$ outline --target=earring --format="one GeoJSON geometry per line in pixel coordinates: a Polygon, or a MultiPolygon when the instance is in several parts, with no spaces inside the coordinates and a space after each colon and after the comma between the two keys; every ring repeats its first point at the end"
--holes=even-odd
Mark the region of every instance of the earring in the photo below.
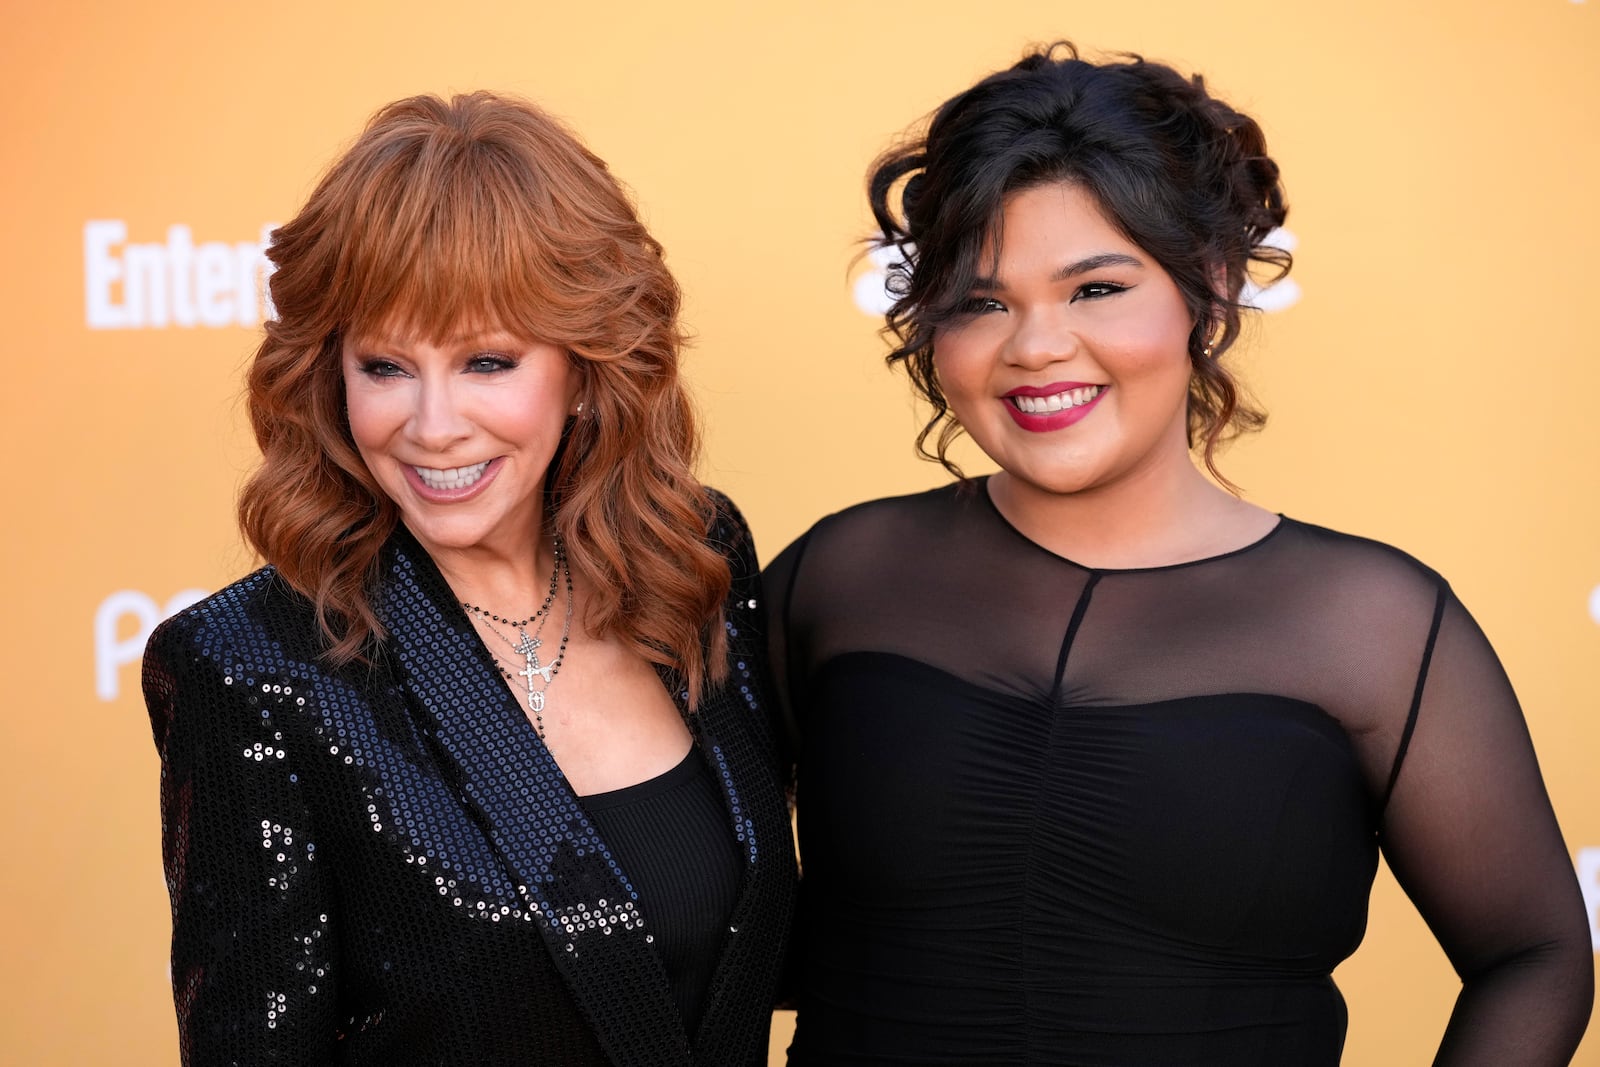
{"type": "Polygon", "coordinates": [[[584,402],[579,401],[574,412],[574,417],[582,414],[584,407],[584,402]]]}

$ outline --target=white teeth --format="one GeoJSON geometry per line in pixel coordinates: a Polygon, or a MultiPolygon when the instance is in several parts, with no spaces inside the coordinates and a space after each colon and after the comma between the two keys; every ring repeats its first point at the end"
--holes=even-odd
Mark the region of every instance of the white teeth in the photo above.
{"type": "Polygon", "coordinates": [[[1049,414],[1089,403],[1104,391],[1105,386],[1087,386],[1041,397],[1029,396],[1017,396],[1009,398],[1019,411],[1032,414],[1049,414]]]}
{"type": "Polygon", "coordinates": [[[475,465],[445,469],[434,469],[417,466],[413,467],[424,485],[433,490],[450,490],[461,489],[471,486],[479,480],[489,464],[489,460],[475,465]]]}

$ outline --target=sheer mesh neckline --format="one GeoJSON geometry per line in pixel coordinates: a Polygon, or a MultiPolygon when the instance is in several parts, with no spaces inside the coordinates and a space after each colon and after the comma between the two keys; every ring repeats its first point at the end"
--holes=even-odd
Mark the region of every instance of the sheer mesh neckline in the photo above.
{"type": "Polygon", "coordinates": [[[1513,691],[1489,643],[1439,574],[1391,546],[1284,517],[1253,542],[1223,554],[1132,572],[1087,568],[1028,539],[996,507],[984,480],[860,504],[825,518],[769,564],[766,579],[772,661],[788,697],[784,735],[794,756],[806,900],[796,941],[805,947],[793,1062],[988,1062],[1337,1064],[1346,1018],[1330,974],[1361,940],[1379,847],[1464,980],[1440,1062],[1566,1063],[1588,1017],[1592,969],[1582,902],[1513,691]]]}
{"type": "Polygon", "coordinates": [[[987,509],[1004,528],[1033,549],[1063,563],[1092,574],[1135,574],[1174,571],[1229,559],[1245,554],[1268,543],[1293,520],[1281,513],[1274,513],[1278,520],[1270,529],[1257,538],[1237,548],[1191,560],[1187,560],[1174,563],[1136,567],[1109,567],[1088,565],[1056,552],[1032,539],[1008,519],[993,500],[989,490],[990,476],[986,475],[974,479],[976,491],[981,497],[987,509]]]}

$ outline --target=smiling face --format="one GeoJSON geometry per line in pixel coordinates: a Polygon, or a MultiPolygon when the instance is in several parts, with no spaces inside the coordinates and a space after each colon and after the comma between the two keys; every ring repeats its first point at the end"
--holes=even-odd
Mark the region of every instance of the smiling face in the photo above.
{"type": "Polygon", "coordinates": [[[1144,476],[1194,472],[1187,447],[1188,341],[1193,322],[1181,291],[1153,257],[1133,244],[1105,218],[1093,196],[1075,184],[1053,183],[1020,190],[1006,198],[998,260],[987,247],[980,263],[996,267],[995,277],[979,278],[964,316],[938,329],[934,341],[934,366],[951,411],[982,450],[999,465],[1008,490],[1071,495],[1144,476]]]}
{"type": "Polygon", "coordinates": [[[383,490],[399,507],[404,523],[437,561],[442,555],[485,549],[511,558],[534,550],[541,527],[545,478],[567,417],[575,407],[579,376],[566,352],[548,343],[521,341],[502,333],[484,331],[437,343],[387,337],[350,339],[344,344],[342,362],[350,430],[361,456],[383,490]]]}

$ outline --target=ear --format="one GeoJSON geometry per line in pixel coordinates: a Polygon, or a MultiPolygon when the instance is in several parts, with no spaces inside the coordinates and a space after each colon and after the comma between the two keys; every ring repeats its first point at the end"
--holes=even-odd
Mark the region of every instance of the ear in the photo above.
{"type": "Polygon", "coordinates": [[[1231,302],[1233,298],[1227,264],[1219,260],[1209,266],[1207,274],[1214,300],[1219,304],[1225,306],[1231,302]]]}
{"type": "Polygon", "coordinates": [[[1210,265],[1207,272],[1212,298],[1210,304],[1197,319],[1195,327],[1205,342],[1204,348],[1209,354],[1214,339],[1226,320],[1226,308],[1232,303],[1227,266],[1224,262],[1219,261],[1210,265]]]}
{"type": "Polygon", "coordinates": [[[567,410],[569,418],[578,416],[586,406],[584,400],[589,391],[589,369],[586,361],[569,350],[566,354],[570,370],[567,386],[567,410]]]}

